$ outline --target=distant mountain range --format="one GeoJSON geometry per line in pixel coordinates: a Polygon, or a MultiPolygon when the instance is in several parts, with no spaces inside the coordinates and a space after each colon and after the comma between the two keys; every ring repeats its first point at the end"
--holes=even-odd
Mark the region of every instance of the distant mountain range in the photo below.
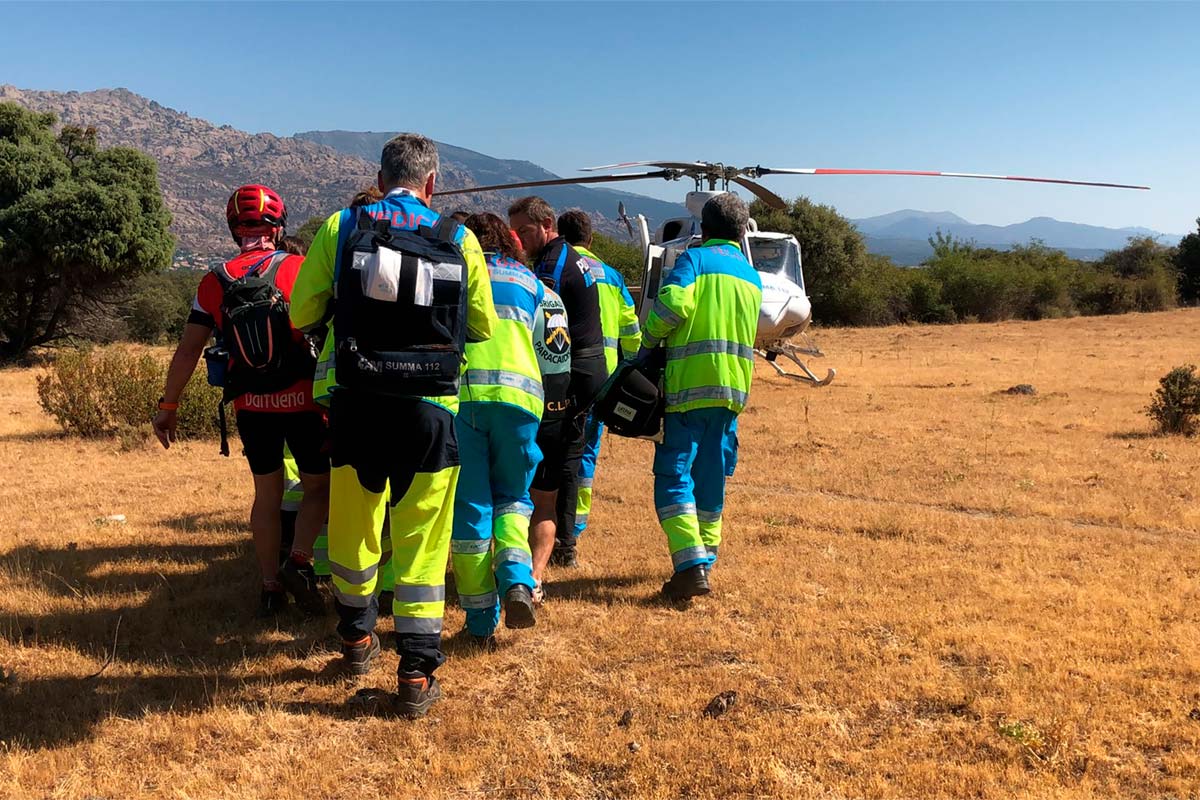
{"type": "MultiPolygon", "coordinates": [[[[686,215],[683,205],[628,192],[574,185],[566,185],[514,191],[500,194],[509,198],[535,192],[557,209],[580,208],[607,222],[616,220],[618,203],[623,201],[630,216],[640,212],[656,224],[667,218],[686,215]]],[[[555,179],[559,176],[529,161],[500,159],[449,144],[438,142],[440,162],[469,174],[473,185],[490,185],[515,182],[555,179]]],[[[396,132],[358,132],[335,130],[296,133],[295,138],[328,146],[342,153],[377,162],[383,146],[396,132]]],[[[446,198],[447,207],[453,206],[459,198],[446,198]]]]}
{"type": "MultiPolygon", "coordinates": [[[[167,107],[122,88],[80,92],[26,90],[0,84],[0,101],[14,101],[33,110],[54,112],[64,124],[95,127],[101,145],[135,147],[158,161],[160,185],[173,216],[172,229],[189,264],[210,255],[228,254],[231,244],[222,212],[232,187],[249,182],[261,182],[275,187],[288,202],[290,227],[295,229],[312,216],[325,216],[344,206],[354,193],[375,181],[380,149],[391,133],[314,132],[284,138],[267,133],[249,134],[227,125],[219,126],[167,107]]],[[[653,220],[686,213],[681,205],[613,190],[568,186],[547,188],[542,194],[557,207],[577,206],[591,213],[599,229],[614,234],[625,229],[615,220],[618,201],[624,201],[630,213],[641,212],[653,220]]],[[[441,182],[445,188],[461,188],[495,182],[544,179],[558,176],[528,162],[497,159],[452,145],[439,145],[442,156],[441,182]]],[[[441,208],[504,211],[512,201],[527,191],[449,197],[441,208]]]]}
{"type": "MultiPolygon", "coordinates": [[[[172,229],[178,238],[182,264],[202,264],[229,252],[231,244],[222,213],[231,188],[246,182],[262,182],[276,187],[288,202],[291,227],[295,229],[312,216],[324,217],[344,205],[355,192],[374,182],[381,148],[393,132],[311,131],[284,138],[267,133],[252,134],[199,119],[123,89],[70,92],[27,90],[0,84],[0,101],[13,101],[35,110],[54,112],[64,124],[95,127],[101,145],[134,147],[156,158],[164,198],[173,215],[172,229]]],[[[1039,217],[1011,226],[976,225],[950,212],[903,211],[852,221],[865,236],[869,251],[889,256],[901,264],[919,264],[932,253],[927,240],[936,230],[986,246],[1006,247],[1036,239],[1079,258],[1097,258],[1110,249],[1122,247],[1130,236],[1151,235],[1173,244],[1179,237],[1139,228],[1112,229],[1039,217]]],[[[612,189],[567,185],[536,190],[558,209],[578,206],[591,214],[599,230],[623,236],[623,227],[616,220],[617,203],[624,202],[629,213],[645,213],[653,227],[666,218],[686,215],[683,205],[612,189]]],[[[454,188],[559,177],[532,162],[497,158],[449,144],[439,143],[442,186],[454,188]]],[[[446,197],[440,208],[504,212],[509,203],[529,190],[446,197]]]]}
{"type": "Polygon", "coordinates": [[[921,263],[933,253],[927,240],[938,231],[965,240],[971,240],[982,246],[1005,248],[1038,240],[1050,247],[1063,250],[1074,258],[1093,259],[1101,257],[1106,251],[1123,247],[1130,237],[1145,236],[1154,237],[1165,243],[1174,244],[1181,238],[1178,234],[1166,234],[1140,227],[1111,228],[1061,221],[1047,217],[1036,217],[1023,222],[1005,226],[974,224],[951,212],[929,212],[907,209],[869,218],[851,220],[863,235],[871,252],[889,256],[898,263],[909,265],[921,263]]]}

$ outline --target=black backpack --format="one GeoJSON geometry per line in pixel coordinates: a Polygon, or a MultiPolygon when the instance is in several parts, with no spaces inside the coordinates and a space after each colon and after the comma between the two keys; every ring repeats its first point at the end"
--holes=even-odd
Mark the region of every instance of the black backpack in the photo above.
{"type": "Polygon", "coordinates": [[[623,361],[616,368],[605,384],[595,402],[593,413],[615,434],[627,437],[658,439],[662,430],[665,408],[665,399],[660,387],[665,361],[665,350],[658,348],[644,361],[623,361]]]}
{"type": "Polygon", "coordinates": [[[266,255],[239,278],[233,280],[224,267],[213,270],[223,289],[221,340],[230,357],[224,384],[224,402],[248,393],[267,394],[284,390],[302,378],[312,376],[315,364],[311,349],[295,341],[289,315],[289,304],[275,282],[278,270],[289,254],[278,251],[266,255]]]}
{"type": "Polygon", "coordinates": [[[354,224],[344,246],[335,287],[334,319],[335,351],[338,385],[349,390],[391,396],[449,396],[458,394],[459,374],[465,355],[467,300],[467,265],[460,247],[454,242],[460,223],[445,215],[433,227],[423,226],[414,231],[393,230],[387,217],[374,220],[361,208],[355,209],[354,224]]]}

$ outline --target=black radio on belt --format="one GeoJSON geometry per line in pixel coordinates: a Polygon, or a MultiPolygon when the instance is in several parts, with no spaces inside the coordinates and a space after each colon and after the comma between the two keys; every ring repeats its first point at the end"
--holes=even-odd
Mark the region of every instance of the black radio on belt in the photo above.
{"type": "Polygon", "coordinates": [[[660,387],[665,352],[660,348],[655,350],[649,359],[623,362],[619,364],[602,389],[594,407],[595,414],[615,434],[628,437],[660,439],[665,408],[665,399],[660,387]]]}

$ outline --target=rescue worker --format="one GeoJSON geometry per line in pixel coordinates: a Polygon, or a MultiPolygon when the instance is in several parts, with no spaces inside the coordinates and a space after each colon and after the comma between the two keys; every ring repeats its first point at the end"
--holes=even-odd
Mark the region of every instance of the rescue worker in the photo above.
{"type": "Polygon", "coordinates": [[[388,505],[395,587],[392,608],[399,661],[396,711],[408,717],[422,716],[442,694],[433,672],[446,660],[441,648],[446,573],[459,457],[454,425],[463,340],[487,341],[497,324],[484,257],[474,233],[428,208],[440,167],[436,145],[424,136],[404,132],[385,143],[377,183],[385,195],[382,201],[332,214],[316,233],[291,300],[292,320],[302,330],[331,325],[317,368],[314,394],[330,401],[332,456],[329,550],[344,666],[352,674],[366,674],[380,649],[374,629],[378,612],[377,585],[382,551],[381,532],[388,505]]]}
{"type": "Polygon", "coordinates": [[[533,261],[535,274],[559,295],[565,307],[570,339],[571,378],[565,418],[560,425],[544,426],[539,444],[544,459],[535,473],[531,491],[534,507],[530,537],[533,556],[533,575],[540,589],[554,547],[557,531],[569,537],[575,526],[575,503],[558,503],[559,496],[572,499],[577,491],[579,467],[584,446],[586,415],[608,375],[605,365],[598,290],[590,264],[559,235],[554,211],[541,197],[531,196],[519,200],[508,208],[509,223],[533,261]]]}
{"type": "Polygon", "coordinates": [[[667,536],[674,572],[661,591],[670,600],[684,600],[709,593],[708,569],[716,560],[722,537],[722,515],[726,479],[733,474],[737,458],[737,417],[746,405],[753,372],[753,349],[762,294],[761,280],[740,249],[749,216],[745,202],[730,192],[711,198],[701,210],[702,246],[682,252],[660,289],[646,321],[639,358],[661,344],[666,347],[664,440],[656,446],[654,465],[656,514],[667,536]]]}
{"type": "Polygon", "coordinates": [[[455,421],[461,464],[455,499],[451,559],[461,606],[465,610],[467,631],[481,645],[492,646],[503,600],[505,623],[508,628],[531,628],[535,623],[531,550],[529,546],[529,519],[533,508],[528,489],[541,456],[536,440],[544,399],[541,374],[532,336],[546,289],[522,262],[525,256],[502,219],[490,213],[469,216],[464,223],[477,237],[485,254],[498,321],[489,341],[466,346],[467,367],[460,384],[460,409],[455,421]]]}
{"type": "MultiPolygon", "coordinates": [[[[591,220],[586,213],[578,209],[572,209],[558,217],[558,230],[568,243],[588,261],[597,284],[606,367],[611,375],[621,358],[631,359],[636,356],[640,342],[639,322],[633,300],[620,273],[590,251],[593,235],[591,220]]],[[[575,503],[575,524],[572,532],[559,530],[550,563],[573,567],[577,564],[576,543],[587,526],[590,513],[595,472],[600,449],[604,423],[589,412],[586,423],[584,447],[581,460],[576,498],[560,497],[559,502],[575,503]]]]}
{"type": "MultiPolygon", "coordinates": [[[[276,392],[246,392],[233,397],[238,429],[255,487],[250,523],[262,578],[260,612],[265,615],[275,614],[286,606],[288,592],[307,613],[320,614],[325,608],[312,565],[314,545],[325,519],[328,499],[329,461],[323,450],[326,437],[325,415],[313,400],[310,355],[305,362],[306,349],[299,330],[292,330],[292,340],[285,344],[299,369],[276,376],[290,385],[276,392]],[[281,508],[285,487],[284,466],[285,443],[294,455],[305,497],[298,507],[294,541],[287,562],[280,568],[281,508]]],[[[227,202],[226,216],[230,231],[241,252],[239,256],[202,277],[180,342],[168,368],[164,390],[151,426],[165,449],[176,439],[177,411],[180,398],[214,329],[226,335],[226,289],[249,273],[264,274],[273,269],[272,286],[286,299],[290,296],[304,258],[278,251],[286,226],[286,207],[277,193],[264,185],[248,185],[238,188],[227,202]]],[[[236,359],[230,358],[230,381],[237,370],[236,359]]]]}

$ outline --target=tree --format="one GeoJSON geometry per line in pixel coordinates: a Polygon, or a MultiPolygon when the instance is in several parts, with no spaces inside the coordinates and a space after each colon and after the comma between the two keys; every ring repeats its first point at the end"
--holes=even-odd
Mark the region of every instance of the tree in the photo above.
{"type": "Polygon", "coordinates": [[[130,148],[99,149],[94,130],[67,127],[54,134],[55,116],[28,111],[15,103],[0,103],[0,359],[11,359],[36,346],[48,344],[73,336],[88,337],[88,319],[110,308],[138,276],[165,268],[170,262],[175,242],[167,230],[171,218],[163,203],[154,160],[130,148]]]}
{"type": "Polygon", "coordinates": [[[314,216],[305,221],[291,236],[302,242],[306,251],[310,247],[315,235],[327,219],[324,217],[316,217],[314,216]]]}
{"type": "Polygon", "coordinates": [[[635,244],[619,241],[600,233],[594,233],[591,249],[599,258],[620,273],[628,286],[634,286],[641,285],[644,268],[642,250],[635,244]]]}
{"type": "Polygon", "coordinates": [[[180,338],[190,312],[191,304],[200,280],[206,273],[201,270],[173,269],[140,277],[128,300],[120,304],[119,313],[124,322],[126,335],[136,341],[150,343],[173,342],[180,338]]]}
{"type": "Polygon", "coordinates": [[[853,302],[848,293],[853,282],[868,270],[869,264],[866,246],[862,236],[849,220],[842,216],[831,206],[816,204],[802,196],[794,201],[786,210],[772,210],[759,200],[751,205],[751,213],[761,230],[788,233],[796,237],[801,246],[805,280],[816,318],[834,322],[848,322],[854,315],[847,304],[853,302]]]}
{"type": "Polygon", "coordinates": [[[1178,275],[1180,299],[1186,303],[1196,303],[1200,298],[1200,218],[1196,218],[1197,231],[1187,234],[1178,245],[1175,256],[1175,267],[1178,275]]]}

